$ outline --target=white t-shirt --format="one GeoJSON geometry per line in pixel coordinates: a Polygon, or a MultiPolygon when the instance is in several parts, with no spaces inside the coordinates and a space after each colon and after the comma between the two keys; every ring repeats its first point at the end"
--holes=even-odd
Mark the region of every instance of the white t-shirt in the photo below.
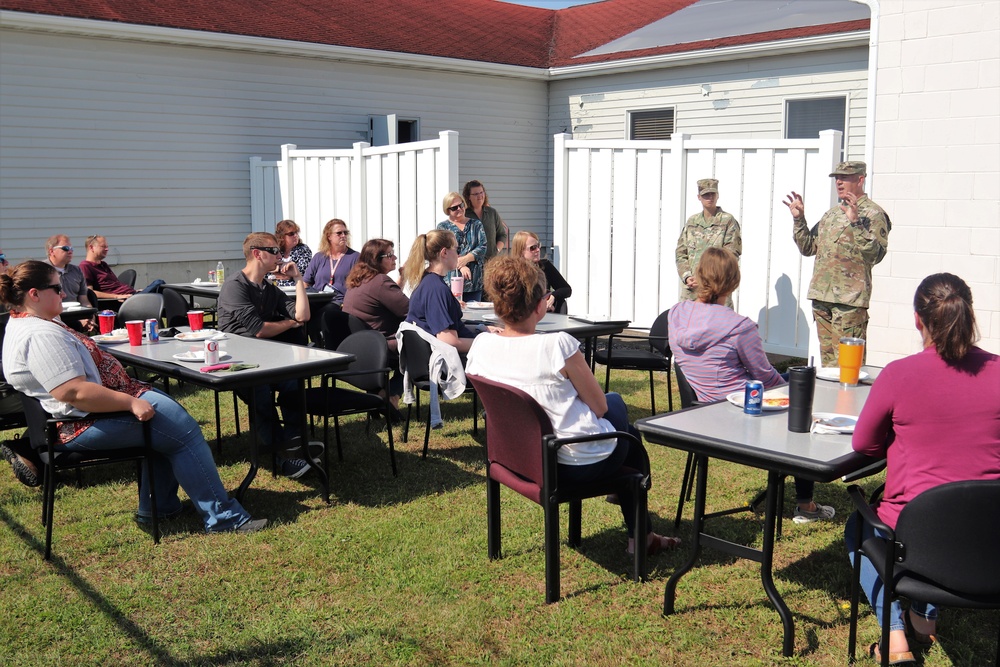
{"type": "MultiPolygon", "coordinates": [[[[532,396],[548,415],[557,436],[568,437],[615,431],[610,422],[597,416],[580,398],[571,381],[559,372],[565,367],[567,359],[579,351],[579,341],[564,332],[518,337],[507,337],[499,335],[481,335],[476,338],[468,354],[466,372],[482,376],[494,381],[513,386],[532,396]]],[[[616,439],[565,445],[558,450],[557,461],[566,465],[584,465],[596,463],[610,456],[617,444],[616,439]]]]}

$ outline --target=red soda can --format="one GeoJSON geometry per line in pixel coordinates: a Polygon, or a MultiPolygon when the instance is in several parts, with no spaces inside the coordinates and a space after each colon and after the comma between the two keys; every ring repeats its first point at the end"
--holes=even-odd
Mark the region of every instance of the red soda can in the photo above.
{"type": "Polygon", "coordinates": [[[155,319],[147,319],[145,322],[146,336],[148,343],[154,343],[159,341],[158,326],[158,321],[155,319]]]}
{"type": "Polygon", "coordinates": [[[764,389],[762,382],[753,380],[746,382],[744,402],[744,413],[747,414],[757,416],[762,414],[762,404],[764,389]]]}
{"type": "Polygon", "coordinates": [[[212,340],[208,340],[204,341],[204,362],[209,366],[218,364],[220,357],[218,341],[212,340]]]}

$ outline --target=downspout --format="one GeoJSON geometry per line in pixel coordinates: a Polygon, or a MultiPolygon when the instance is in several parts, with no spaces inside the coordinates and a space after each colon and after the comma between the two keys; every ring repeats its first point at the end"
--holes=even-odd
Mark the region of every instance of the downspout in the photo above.
{"type": "Polygon", "coordinates": [[[869,193],[873,192],[875,168],[873,161],[874,153],[874,137],[876,113],[876,85],[878,65],[879,17],[879,0],[851,0],[858,3],[867,5],[870,9],[871,13],[869,33],[869,59],[867,89],[867,104],[865,128],[865,142],[864,157],[867,164],[869,173],[866,184],[869,193]]]}

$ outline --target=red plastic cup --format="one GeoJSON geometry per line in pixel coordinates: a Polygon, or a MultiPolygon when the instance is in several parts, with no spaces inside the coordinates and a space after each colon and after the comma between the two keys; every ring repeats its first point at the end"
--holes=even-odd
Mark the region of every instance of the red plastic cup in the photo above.
{"type": "Polygon", "coordinates": [[[112,311],[103,311],[98,314],[100,333],[103,334],[109,334],[115,329],[116,314],[112,311]]]}
{"type": "Polygon", "coordinates": [[[126,327],[129,339],[130,346],[138,346],[142,344],[144,322],[141,320],[126,321],[126,327]]]}
{"type": "Polygon", "coordinates": [[[200,310],[187,311],[188,322],[191,330],[194,331],[199,331],[204,329],[204,311],[200,310]]]}

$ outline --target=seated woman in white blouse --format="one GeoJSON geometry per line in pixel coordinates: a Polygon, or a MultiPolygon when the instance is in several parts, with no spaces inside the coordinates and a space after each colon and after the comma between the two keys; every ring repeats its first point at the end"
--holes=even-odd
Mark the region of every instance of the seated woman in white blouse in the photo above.
{"type": "MultiPolygon", "coordinates": [[[[547,414],[558,438],[616,431],[636,432],[629,422],[626,407],[619,394],[604,394],[579,349],[579,341],[566,333],[536,334],[536,325],[546,314],[546,286],[544,276],[536,264],[524,258],[500,256],[493,259],[486,267],[485,289],[505,327],[496,335],[476,337],[468,355],[467,372],[521,389],[534,398],[547,414]]],[[[582,484],[602,479],[625,466],[648,473],[645,457],[627,440],[610,439],[566,445],[558,450],[559,479],[572,484],[582,484]]],[[[646,536],[647,553],[651,555],[678,546],[680,539],[654,534],[647,515],[646,524],[640,528],[646,536]]],[[[628,552],[634,553],[634,526],[630,525],[632,500],[628,491],[621,491],[618,498],[629,533],[628,552]]]]}

